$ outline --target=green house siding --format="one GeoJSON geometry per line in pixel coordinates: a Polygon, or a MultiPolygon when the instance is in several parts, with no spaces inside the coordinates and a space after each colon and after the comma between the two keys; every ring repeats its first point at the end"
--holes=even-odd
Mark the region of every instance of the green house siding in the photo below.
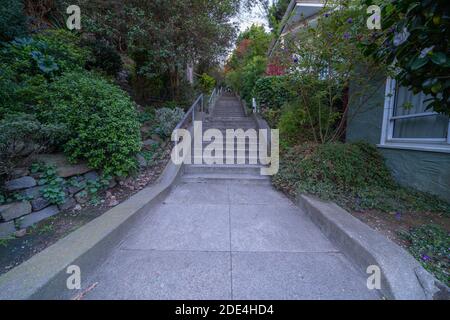
{"type": "MultiPolygon", "coordinates": [[[[412,187],[416,189],[434,194],[445,200],[450,201],[450,154],[445,153],[397,149],[378,148],[386,159],[386,163],[396,180],[402,185],[412,187]]],[[[383,114],[385,90],[385,81],[380,81],[374,84],[377,88],[376,93],[366,100],[362,107],[357,106],[361,105],[360,100],[354,103],[350,102],[349,111],[349,119],[347,127],[346,139],[348,142],[365,141],[374,144],[380,144],[383,114]]],[[[349,91],[358,90],[358,86],[351,86],[349,91]]]]}

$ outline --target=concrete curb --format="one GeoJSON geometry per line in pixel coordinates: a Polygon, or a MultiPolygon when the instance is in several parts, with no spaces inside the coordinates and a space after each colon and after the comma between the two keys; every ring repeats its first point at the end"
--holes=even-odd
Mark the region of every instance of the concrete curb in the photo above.
{"type": "Polygon", "coordinates": [[[322,231],[362,272],[366,273],[367,267],[373,265],[379,266],[381,271],[381,293],[388,299],[412,300],[443,299],[449,299],[450,295],[447,287],[436,279],[428,272],[408,253],[403,249],[365,224],[337,205],[331,202],[325,202],[311,196],[299,195],[297,203],[311,219],[322,231]]]}
{"type": "MultiPolygon", "coordinates": [[[[122,237],[138,219],[168,194],[171,188],[181,175],[183,170],[182,165],[174,165],[170,160],[157,183],[142,190],[129,199],[108,211],[101,216],[88,223],[0,277],[0,300],[45,299],[59,299],[68,295],[66,284],[69,274],[65,273],[69,265],[76,265],[80,267],[82,275],[86,274],[104,261],[112,248],[116,247],[122,237]]],[[[77,293],[71,290],[71,296],[77,293]]]]}

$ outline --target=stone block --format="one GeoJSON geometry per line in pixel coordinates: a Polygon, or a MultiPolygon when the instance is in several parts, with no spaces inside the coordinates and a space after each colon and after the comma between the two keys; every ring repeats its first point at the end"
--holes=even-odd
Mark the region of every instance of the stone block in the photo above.
{"type": "Polygon", "coordinates": [[[0,214],[3,220],[6,221],[10,221],[12,220],[28,214],[31,213],[32,209],[31,203],[27,201],[23,201],[21,202],[16,202],[0,206],[0,214]]]}

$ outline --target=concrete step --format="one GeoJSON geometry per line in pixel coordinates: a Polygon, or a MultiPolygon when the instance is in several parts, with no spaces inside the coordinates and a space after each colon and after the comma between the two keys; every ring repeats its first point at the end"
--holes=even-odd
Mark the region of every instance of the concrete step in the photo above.
{"type": "MultiPolygon", "coordinates": [[[[208,165],[208,164],[212,165],[216,165],[229,164],[230,160],[227,163],[227,158],[223,157],[221,157],[222,161],[220,164],[215,157],[198,157],[192,156],[191,160],[193,164],[198,164],[200,163],[208,165]]],[[[245,156],[243,157],[239,156],[235,156],[233,159],[232,165],[255,165],[260,164],[259,158],[257,157],[253,157],[245,156]]]]}
{"type": "Polygon", "coordinates": [[[227,164],[221,165],[204,165],[206,164],[198,165],[193,164],[185,166],[185,173],[188,174],[198,173],[201,174],[211,173],[218,174],[241,174],[256,175],[260,175],[260,170],[262,166],[260,165],[225,165],[227,164]]]}
{"type": "Polygon", "coordinates": [[[199,174],[186,174],[182,176],[181,181],[190,183],[195,182],[200,183],[204,182],[204,183],[208,182],[229,183],[249,184],[266,185],[270,185],[271,181],[269,177],[265,176],[258,175],[238,174],[211,174],[207,173],[199,174]]]}

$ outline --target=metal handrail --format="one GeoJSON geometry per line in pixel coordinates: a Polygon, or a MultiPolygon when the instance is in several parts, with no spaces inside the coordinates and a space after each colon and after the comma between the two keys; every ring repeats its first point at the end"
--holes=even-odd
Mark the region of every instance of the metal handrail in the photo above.
{"type": "Polygon", "coordinates": [[[203,107],[203,101],[204,97],[203,94],[200,94],[188,111],[186,113],[182,119],[175,128],[174,130],[176,130],[182,128],[186,123],[190,116],[192,117],[192,123],[194,123],[195,119],[195,110],[196,108],[199,104],[200,102],[200,111],[203,107]]]}
{"type": "Polygon", "coordinates": [[[221,96],[222,92],[222,87],[218,88],[220,89],[214,88],[214,89],[209,98],[208,105],[208,114],[212,114],[213,110],[212,109],[215,105],[218,98],[221,96]]]}

